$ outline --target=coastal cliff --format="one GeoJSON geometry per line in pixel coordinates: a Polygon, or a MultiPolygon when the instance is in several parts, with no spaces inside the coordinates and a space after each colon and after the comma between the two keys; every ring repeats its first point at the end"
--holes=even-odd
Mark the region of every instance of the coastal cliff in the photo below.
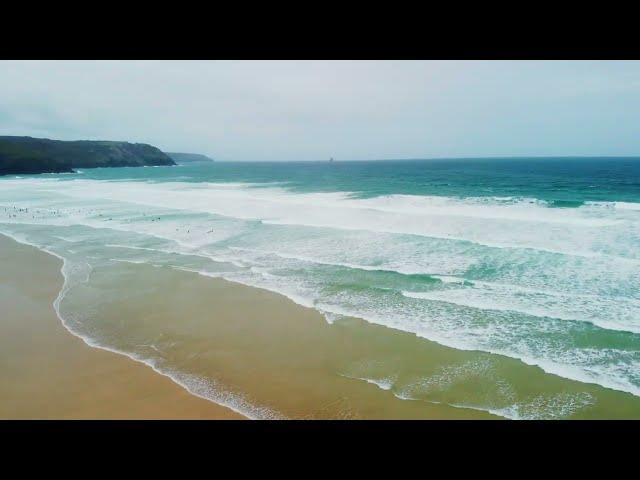
{"type": "Polygon", "coordinates": [[[0,136],[0,175],[13,174],[57,173],[72,172],[74,168],[158,166],[163,165],[175,165],[174,161],[167,155],[154,146],[146,144],[112,141],[62,141],[29,137],[7,136],[0,136]]]}
{"type": "Polygon", "coordinates": [[[169,157],[179,164],[194,163],[204,163],[213,162],[213,159],[205,155],[201,154],[187,153],[169,152],[165,152],[169,157]]]}

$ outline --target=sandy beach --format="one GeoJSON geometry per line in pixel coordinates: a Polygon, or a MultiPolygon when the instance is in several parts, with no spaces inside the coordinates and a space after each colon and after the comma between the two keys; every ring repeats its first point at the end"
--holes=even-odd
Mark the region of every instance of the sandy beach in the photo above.
{"type": "Polygon", "coordinates": [[[61,261],[55,257],[0,235],[0,302],[2,309],[0,326],[0,418],[9,419],[237,419],[243,417],[231,410],[192,395],[168,378],[155,372],[151,368],[120,355],[88,346],[84,341],[68,332],[57,317],[52,304],[62,286],[61,261]]]}

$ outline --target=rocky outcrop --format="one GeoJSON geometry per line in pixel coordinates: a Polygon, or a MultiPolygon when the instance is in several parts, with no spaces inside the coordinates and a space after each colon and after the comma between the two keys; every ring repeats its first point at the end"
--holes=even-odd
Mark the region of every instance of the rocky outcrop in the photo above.
{"type": "Polygon", "coordinates": [[[112,141],[63,141],[28,137],[6,136],[0,136],[0,175],[13,174],[52,173],[72,172],[74,168],[117,167],[128,167],[170,165],[175,165],[174,161],[167,155],[157,148],[147,144],[112,141]]]}

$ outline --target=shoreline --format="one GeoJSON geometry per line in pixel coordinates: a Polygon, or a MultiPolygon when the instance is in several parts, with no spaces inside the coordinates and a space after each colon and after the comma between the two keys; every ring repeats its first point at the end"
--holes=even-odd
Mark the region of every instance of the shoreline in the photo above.
{"type": "Polygon", "coordinates": [[[64,259],[57,254],[0,233],[0,303],[10,307],[0,322],[0,373],[6,380],[0,387],[0,418],[114,418],[211,419],[234,418],[279,419],[453,419],[556,418],[558,407],[563,418],[637,418],[637,401],[633,396],[548,375],[542,369],[490,354],[452,349],[409,333],[348,316],[329,322],[318,310],[300,305],[278,293],[178,268],[163,260],[134,264],[114,258],[92,260],[86,280],[73,281],[65,287],[78,263],[72,258],[64,259]],[[487,399],[477,403],[478,391],[487,399]]]}
{"type": "Polygon", "coordinates": [[[84,339],[70,331],[57,315],[54,303],[58,301],[63,285],[61,270],[62,260],[54,255],[0,234],[0,256],[3,266],[0,276],[0,302],[7,305],[0,323],[0,358],[0,370],[4,379],[0,388],[0,418],[9,419],[241,419],[245,417],[228,408],[193,394],[167,376],[124,354],[88,344],[84,339]]]}
{"type": "MultiPolygon", "coordinates": [[[[0,233],[0,259],[6,267],[0,274],[0,302],[14,302],[14,309],[27,311],[6,316],[21,324],[23,337],[38,332],[37,346],[16,338],[6,320],[0,324],[0,338],[10,339],[17,352],[3,347],[0,339],[0,356],[19,357],[13,372],[0,372],[7,380],[0,388],[0,418],[29,419],[238,419],[264,418],[333,419],[392,419],[497,418],[487,413],[422,401],[406,401],[370,382],[347,377],[340,370],[354,365],[350,350],[354,348],[367,357],[387,342],[388,327],[367,326],[364,321],[355,318],[330,326],[318,311],[299,305],[276,293],[223,280],[170,269],[158,269],[148,265],[118,265],[116,277],[133,275],[132,284],[148,286],[150,290],[138,299],[137,292],[130,292],[126,302],[100,304],[100,319],[111,325],[125,319],[134,323],[152,321],[165,331],[186,324],[197,329],[198,335],[172,351],[159,344],[170,363],[156,363],[157,357],[144,355],[139,359],[122,347],[103,346],[101,340],[86,340],[83,332],[76,333],[57,315],[53,305],[63,294],[62,258],[0,233]],[[192,365],[181,363],[180,372],[170,367],[200,351],[192,365]],[[30,300],[20,301],[20,288],[24,297],[38,297],[36,311],[30,300]],[[46,376],[32,367],[38,364],[49,364],[46,376]],[[36,283],[41,291],[29,291],[36,283]],[[88,381],[96,369],[99,375],[88,381]],[[14,292],[4,291],[9,284],[14,292]],[[334,356],[340,359],[332,366],[334,356]]],[[[92,282],[97,281],[101,290],[103,280],[113,281],[112,271],[102,269],[91,274],[92,282]]],[[[401,342],[416,346],[416,336],[399,333],[401,342]]],[[[77,299],[65,297],[65,306],[77,299]]]]}

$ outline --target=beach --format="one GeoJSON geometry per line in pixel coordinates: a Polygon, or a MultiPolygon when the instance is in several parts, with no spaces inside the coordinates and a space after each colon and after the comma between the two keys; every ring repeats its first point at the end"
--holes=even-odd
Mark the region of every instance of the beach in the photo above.
{"type": "Polygon", "coordinates": [[[0,418],[163,418],[278,420],[469,420],[640,420],[640,153],[633,128],[640,92],[628,87],[640,69],[638,62],[187,62],[35,62],[8,63],[0,80],[8,105],[0,114],[0,418]]]}
{"type": "MultiPolygon", "coordinates": [[[[454,161],[261,165],[215,164],[145,169],[112,168],[30,178],[3,178],[0,193],[0,233],[21,243],[3,240],[2,354],[3,384],[2,415],[10,418],[212,418],[231,416],[257,419],[541,419],[639,418],[637,311],[637,203],[632,192],[603,203],[580,181],[565,195],[572,200],[553,200],[545,185],[560,178],[555,160],[539,161],[538,168],[547,171],[525,198],[505,196],[512,189],[520,189],[520,162],[495,160],[491,165],[509,179],[499,196],[484,196],[475,185],[494,181],[481,170],[472,179],[459,179],[458,170],[474,166],[454,161]],[[444,171],[448,181],[436,197],[423,187],[444,171]],[[401,168],[412,185],[393,185],[390,167],[401,168]],[[353,177],[368,182],[369,195],[353,193],[353,177]],[[327,191],[337,177],[344,191],[327,191]],[[32,288],[43,289],[36,303],[32,288]]],[[[612,163],[606,159],[580,164],[592,183],[599,168],[612,163]]],[[[631,167],[618,161],[610,184],[631,167]]]]}
{"type": "MultiPolygon", "coordinates": [[[[493,394],[490,384],[498,372],[514,384],[523,379],[533,395],[541,387],[562,392],[521,407],[546,416],[562,400],[577,413],[594,408],[579,408],[584,389],[579,383],[567,388],[566,382],[545,375],[541,370],[529,367],[526,372],[514,361],[497,362],[487,355],[445,348],[406,333],[371,324],[355,318],[342,318],[331,324],[314,309],[304,307],[271,292],[175,269],[143,264],[122,263],[94,269],[85,285],[78,286],[64,299],[62,312],[86,311],[85,324],[74,333],[81,335],[109,328],[112,332],[102,345],[127,354],[123,355],[90,346],[65,328],[52,306],[62,286],[61,261],[54,256],[0,235],[0,259],[2,263],[0,302],[5,307],[2,322],[0,418],[115,419],[236,419],[488,419],[506,416],[455,404],[451,399],[493,394]],[[129,358],[136,349],[147,348],[148,354],[129,358]]],[[[596,389],[599,407],[615,400],[621,416],[628,416],[634,404],[596,389]]]]}
{"type": "Polygon", "coordinates": [[[0,303],[3,307],[0,323],[0,402],[0,418],[7,419],[238,419],[243,417],[229,409],[192,395],[168,378],[155,372],[147,366],[111,352],[91,347],[65,329],[56,315],[52,304],[62,286],[61,261],[55,257],[0,235],[0,303]]]}
{"type": "MultiPolygon", "coordinates": [[[[378,327],[357,342],[352,336],[362,322],[353,319],[342,328],[333,328],[314,310],[301,307],[278,295],[228,282],[175,271],[149,277],[146,265],[125,265],[150,281],[148,287],[161,280],[159,291],[175,285],[175,295],[158,295],[158,290],[141,300],[134,297],[102,310],[106,322],[115,322],[114,318],[143,319],[146,312],[155,311],[154,324],[164,323],[165,328],[179,316],[188,330],[198,329],[199,335],[164,353],[167,359],[190,371],[189,378],[216,378],[223,391],[211,392],[208,386],[194,394],[146,365],[121,355],[90,346],[64,328],[52,305],[62,285],[60,259],[0,235],[0,258],[2,263],[0,304],[7,305],[2,321],[2,383],[0,394],[0,419],[232,419],[245,417],[235,411],[195,395],[213,395],[247,412],[253,418],[351,419],[368,418],[491,418],[482,412],[399,400],[370,382],[360,382],[343,375],[336,375],[334,364],[354,354],[353,347],[366,354],[380,347],[378,327]],[[219,321],[205,328],[197,323],[205,310],[219,321]],[[148,308],[151,301],[161,304],[160,308],[148,308]]],[[[191,388],[197,390],[197,381],[191,388]]]]}

